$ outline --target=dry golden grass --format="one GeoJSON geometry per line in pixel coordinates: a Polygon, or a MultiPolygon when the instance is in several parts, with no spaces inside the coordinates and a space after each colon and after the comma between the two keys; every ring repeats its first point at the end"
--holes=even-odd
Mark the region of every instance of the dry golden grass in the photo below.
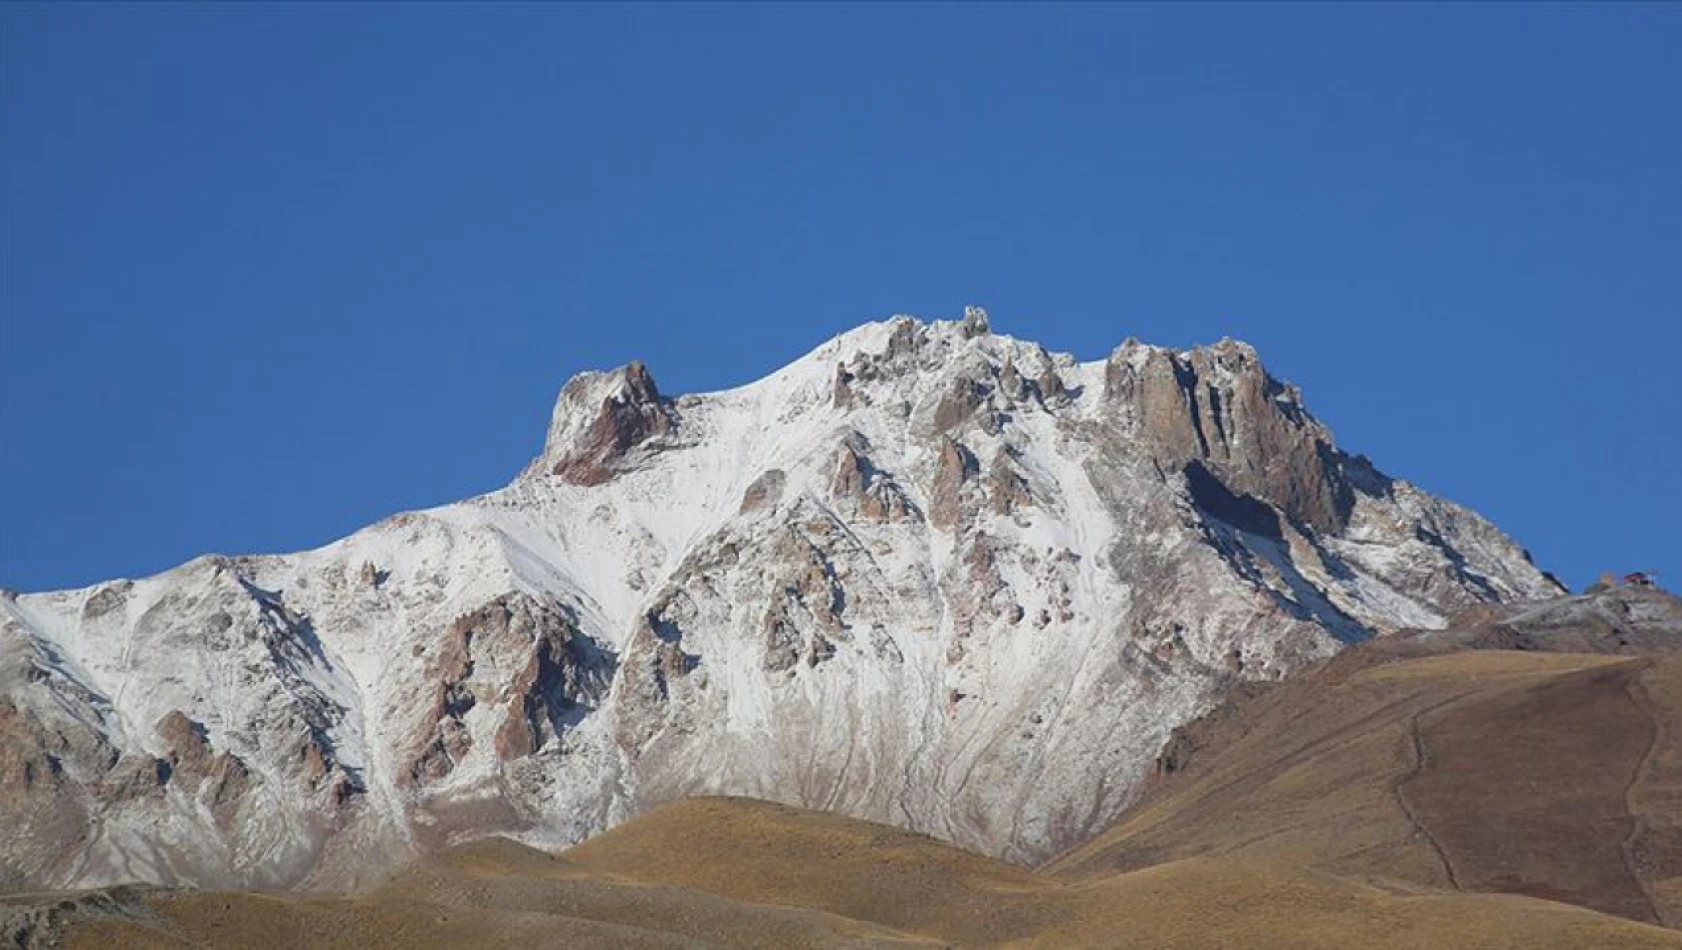
{"type": "Polygon", "coordinates": [[[1346,948],[1679,948],[1682,935],[1562,904],[1515,896],[1455,894],[1372,885],[1317,872],[1239,860],[1189,859],[1130,873],[1066,881],[966,853],[929,838],[834,816],[741,799],[697,799],[668,806],[557,857],[502,840],[480,842],[427,861],[372,893],[353,898],[305,895],[173,894],[153,899],[150,918],[95,917],[75,924],[65,933],[64,947],[634,947],[836,947],[955,946],[1170,948],[1255,947],[1346,948]]]}
{"type": "Polygon", "coordinates": [[[565,853],[578,866],[642,880],[711,891],[747,902],[813,907],[966,946],[1123,947],[1682,947],[1682,935],[1563,905],[1520,897],[1403,892],[1313,872],[1266,864],[1195,859],[1130,873],[1069,882],[991,861],[925,837],[852,820],[748,800],[700,799],[677,803],[565,853]]]}
{"type": "Polygon", "coordinates": [[[177,893],[152,899],[150,919],[96,918],[77,923],[68,930],[63,947],[397,948],[428,947],[519,948],[565,946],[613,948],[724,947],[763,948],[875,948],[930,946],[931,941],[900,935],[866,921],[849,920],[803,908],[754,905],[704,892],[574,872],[552,857],[502,839],[477,843],[440,861],[425,862],[375,892],[354,897],[289,894],[177,893]]]}
{"type": "Polygon", "coordinates": [[[1216,859],[1190,859],[1076,886],[1086,892],[1065,917],[1044,929],[1028,944],[1047,947],[1190,948],[1365,948],[1376,950],[1535,948],[1682,948],[1682,935],[1566,905],[1517,896],[1399,891],[1305,870],[1216,859]]]}
{"type": "Polygon", "coordinates": [[[1676,656],[1616,657],[1485,651],[1364,665],[1353,655],[1226,711],[1197,731],[1189,769],[1166,779],[1114,827],[1045,868],[1060,876],[1087,879],[1190,857],[1216,856],[1330,871],[1353,879],[1384,878],[1466,891],[1526,894],[1574,903],[1637,920],[1676,926],[1682,919],[1682,815],[1682,662],[1676,656]]]}

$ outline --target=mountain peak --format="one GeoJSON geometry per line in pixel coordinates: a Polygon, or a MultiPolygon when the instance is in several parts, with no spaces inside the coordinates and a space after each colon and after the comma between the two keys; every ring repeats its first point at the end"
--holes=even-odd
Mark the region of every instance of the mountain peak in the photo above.
{"type": "Polygon", "coordinates": [[[848,331],[764,378],[728,390],[670,398],[641,362],[573,377],[558,395],[542,453],[509,487],[471,500],[390,518],[318,551],[193,564],[131,583],[0,599],[0,738],[26,765],[0,780],[0,827],[24,829],[0,845],[0,877],[38,885],[95,884],[116,878],[270,886],[344,879],[467,836],[504,833],[551,844],[577,840],[661,801],[694,793],[753,794],[896,823],[997,855],[1034,861],[1091,834],[1132,798],[1166,736],[1242,680],[1275,680],[1378,632],[1438,626],[1467,607],[1552,595],[1557,589],[1494,525],[1341,452],[1292,387],[1271,377],[1247,345],[1231,340],[1182,351],[1129,342],[1089,363],[992,331],[984,311],[971,307],[959,321],[897,317],[848,331]]]}
{"type": "Polygon", "coordinates": [[[544,450],[533,466],[543,473],[576,485],[595,485],[610,479],[617,464],[640,444],[673,431],[678,423],[676,413],[660,393],[648,368],[638,360],[607,373],[587,372],[575,376],[563,388],[555,406],[544,450]]]}

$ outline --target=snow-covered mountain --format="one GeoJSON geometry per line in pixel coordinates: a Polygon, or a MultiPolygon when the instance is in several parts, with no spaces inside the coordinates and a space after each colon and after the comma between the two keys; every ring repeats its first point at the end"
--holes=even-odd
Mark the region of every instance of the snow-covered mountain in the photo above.
{"type": "Polygon", "coordinates": [[[1087,364],[993,332],[973,307],[961,321],[922,323],[904,316],[854,329],[761,381],[723,392],[666,398],[641,364],[573,378],[560,393],[543,453],[505,489],[452,505],[394,516],[322,549],[285,556],[203,557],[157,577],[0,600],[0,887],[91,885],[127,880],[243,887],[352,884],[447,843],[496,832],[550,847],[577,840],[663,800],[699,792],[749,795],[894,823],[1014,860],[1040,859],[1104,827],[1129,800],[1169,731],[1205,710],[1237,678],[1278,678],[1355,640],[1400,627],[1436,627],[1468,605],[1556,595],[1560,588],[1489,522],[1338,451],[1294,388],[1269,377],[1248,345],[1230,341],[1179,353],[1131,341],[1087,364]]]}

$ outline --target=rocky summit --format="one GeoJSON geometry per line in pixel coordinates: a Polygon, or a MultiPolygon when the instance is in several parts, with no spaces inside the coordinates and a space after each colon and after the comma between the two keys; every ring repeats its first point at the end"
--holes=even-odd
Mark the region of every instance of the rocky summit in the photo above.
{"type": "Polygon", "coordinates": [[[1166,739],[1244,681],[1276,680],[1376,633],[1436,629],[1471,608],[1558,596],[1561,588],[1491,523],[1340,450],[1294,388],[1269,375],[1250,346],[1230,340],[1182,352],[1130,341],[1091,363],[991,332],[986,315],[973,307],[962,320],[924,323],[904,316],[854,329],[762,380],[725,392],[669,397],[642,364],[577,377],[563,387],[542,452],[507,488],[453,505],[395,516],[321,549],[292,555],[202,558],[151,578],[0,599],[0,888],[41,889],[142,882],[235,888],[354,887],[421,855],[494,833],[540,847],[566,846],[672,799],[701,794],[745,795],[897,825],[1015,862],[1035,862],[1091,838],[1137,797],[1166,739]]]}

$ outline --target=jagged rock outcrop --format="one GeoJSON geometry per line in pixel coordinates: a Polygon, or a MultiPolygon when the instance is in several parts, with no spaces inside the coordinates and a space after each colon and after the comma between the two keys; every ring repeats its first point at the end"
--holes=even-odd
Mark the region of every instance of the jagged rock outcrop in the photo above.
{"type": "Polygon", "coordinates": [[[571,612],[543,598],[518,592],[502,595],[457,618],[448,627],[426,669],[425,680],[433,686],[432,698],[412,733],[408,780],[425,785],[444,779],[472,755],[504,762],[521,759],[547,748],[563,747],[567,730],[605,698],[612,672],[610,659],[578,629],[571,612]],[[490,743],[476,742],[473,718],[496,724],[490,743]]]}
{"type": "Polygon", "coordinates": [[[1132,799],[1169,733],[1243,681],[1275,679],[1378,631],[1438,627],[1463,610],[1557,592],[1519,547],[1474,513],[1426,494],[1339,449],[1293,388],[1274,379],[1242,343],[1175,352],[1132,342],[1088,364],[996,333],[978,309],[951,323],[897,318],[851,331],[763,380],[725,392],[666,398],[641,364],[577,377],[562,389],[542,453],[508,488],[457,504],[392,517],[328,547],[292,555],[201,559],[155,577],[74,591],[0,596],[0,824],[0,883],[36,887],[144,881],[242,887],[345,884],[447,843],[496,832],[558,847],[678,795],[738,793],[884,820],[1017,860],[1041,858],[1099,829],[1132,799]]]}
{"type": "Polygon", "coordinates": [[[1327,432],[1307,414],[1298,391],[1271,378],[1248,345],[1224,340],[1214,346],[1181,354],[1129,341],[1110,355],[1105,368],[1105,393],[1159,462],[1177,468],[1197,464],[1203,481],[1213,480],[1236,494],[1258,498],[1296,522],[1326,533],[1343,529],[1354,501],[1353,490],[1327,432]]]}
{"type": "MultiPolygon", "coordinates": [[[[203,801],[215,810],[237,800],[248,790],[251,777],[243,762],[230,753],[213,751],[203,725],[190,719],[179,710],[172,710],[158,722],[155,731],[163,746],[164,758],[152,761],[160,785],[173,782],[191,795],[204,791],[203,801]]],[[[306,777],[313,782],[325,776],[328,770],[327,760],[317,743],[305,743],[303,757],[306,762],[306,777]]]]}
{"type": "Polygon", "coordinates": [[[881,471],[870,458],[868,441],[855,431],[845,440],[837,456],[836,468],[831,487],[831,500],[844,517],[849,516],[873,522],[900,522],[920,517],[919,511],[893,477],[881,471]]]}
{"type": "Polygon", "coordinates": [[[930,496],[931,519],[934,526],[949,530],[956,527],[965,510],[966,488],[978,472],[978,463],[973,453],[963,444],[948,437],[941,437],[939,444],[935,475],[930,496]]]}
{"type": "Polygon", "coordinates": [[[638,361],[607,374],[583,374],[569,382],[559,398],[541,464],[553,476],[575,485],[596,485],[608,480],[639,445],[672,433],[677,425],[677,416],[658,391],[646,366],[638,361]]]}

